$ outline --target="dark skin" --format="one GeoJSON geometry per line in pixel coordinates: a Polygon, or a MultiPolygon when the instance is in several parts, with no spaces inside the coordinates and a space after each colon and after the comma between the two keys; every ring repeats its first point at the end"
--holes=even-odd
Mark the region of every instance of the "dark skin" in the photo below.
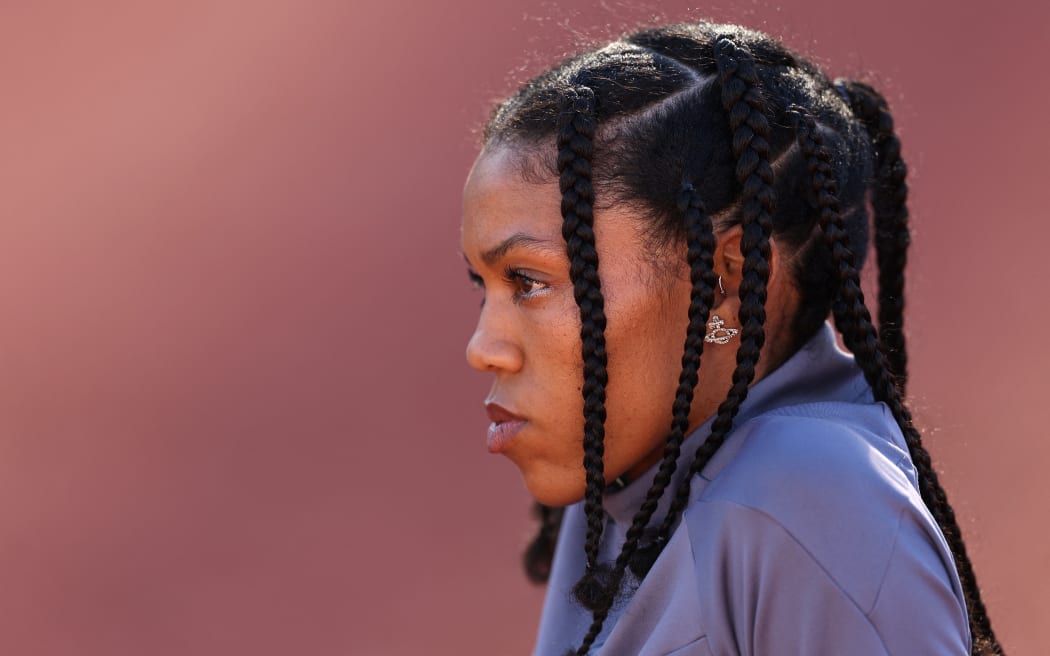
{"type": "MultiPolygon", "coordinates": [[[[467,346],[467,361],[477,370],[493,374],[494,382],[488,399],[524,419],[524,423],[502,452],[518,466],[528,490],[537,501],[552,506],[568,505],[584,498],[582,369],[579,311],[574,301],[561,229],[560,196],[556,181],[537,183],[522,180],[520,153],[506,146],[480,153],[464,189],[463,250],[475,281],[486,294],[477,326],[467,346]]],[[[637,477],[659,460],[668,431],[671,404],[680,370],[690,288],[684,244],[665,245],[657,253],[641,238],[644,218],[631,207],[596,209],[594,223],[608,326],[606,330],[609,377],[606,406],[605,479],[637,477]]],[[[789,357],[791,319],[798,308],[798,294],[786,269],[787,261],[773,243],[767,305],[766,346],[756,369],[756,382],[789,357]]],[[[714,414],[727,393],[736,364],[736,339],[725,345],[707,344],[689,420],[690,431],[714,414]]],[[[737,291],[741,280],[740,226],[718,232],[713,264],[727,294],[716,293],[712,311],[730,327],[739,328],[737,291]]]]}

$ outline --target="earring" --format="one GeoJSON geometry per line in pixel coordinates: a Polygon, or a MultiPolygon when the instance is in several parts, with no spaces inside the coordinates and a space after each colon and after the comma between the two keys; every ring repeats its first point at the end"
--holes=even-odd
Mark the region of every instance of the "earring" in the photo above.
{"type": "Polygon", "coordinates": [[[712,315],[711,319],[707,324],[708,331],[704,338],[704,342],[722,345],[727,343],[735,336],[739,333],[739,329],[726,327],[723,320],[717,315],[712,315]]]}
{"type": "Polygon", "coordinates": [[[719,290],[723,297],[727,297],[727,293],[723,285],[722,277],[718,275],[718,286],[719,290]]]}

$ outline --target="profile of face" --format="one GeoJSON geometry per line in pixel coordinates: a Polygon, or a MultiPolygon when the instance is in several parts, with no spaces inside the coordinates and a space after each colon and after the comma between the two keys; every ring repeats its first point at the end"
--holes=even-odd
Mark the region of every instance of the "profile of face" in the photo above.
{"type": "MultiPolygon", "coordinates": [[[[467,359],[472,368],[493,375],[493,385],[485,402],[491,421],[488,436],[488,450],[507,456],[517,466],[532,497],[547,505],[558,506],[575,502],[584,496],[581,322],[570,279],[557,181],[537,182],[522,179],[521,154],[506,145],[482,151],[466,182],[463,199],[462,249],[475,284],[484,291],[478,324],[467,346],[467,359]]],[[[659,459],[668,433],[688,320],[690,284],[683,246],[654,247],[643,239],[644,223],[636,210],[624,207],[597,208],[593,225],[607,325],[605,333],[608,358],[604,459],[606,480],[637,476],[659,459]]],[[[702,423],[727,393],[735,348],[705,354],[689,427],[702,423]]],[[[730,287],[739,279],[739,229],[720,235],[715,268],[730,287]]],[[[716,312],[729,325],[736,325],[736,294],[716,300],[716,312]]]]}

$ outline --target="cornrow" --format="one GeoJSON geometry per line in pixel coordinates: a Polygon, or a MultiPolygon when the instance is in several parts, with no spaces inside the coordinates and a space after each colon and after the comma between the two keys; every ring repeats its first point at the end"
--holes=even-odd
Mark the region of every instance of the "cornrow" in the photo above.
{"type": "Polygon", "coordinates": [[[584,429],[583,446],[586,477],[585,514],[587,521],[586,543],[587,573],[577,584],[574,591],[579,601],[587,607],[594,607],[607,577],[606,568],[599,567],[598,557],[604,522],[602,500],[604,488],[604,454],[605,390],[608,380],[604,330],[606,321],[593,228],[593,194],[591,162],[595,132],[595,95],[592,89],[581,85],[568,90],[565,109],[559,119],[557,141],[563,223],[562,233],[566,243],[575,300],[580,310],[583,369],[584,429]]]}
{"type": "Polygon", "coordinates": [[[658,471],[625,536],[625,541],[614,567],[600,604],[594,610],[592,623],[577,654],[586,654],[599,634],[629,566],[642,578],[658,554],[661,542],[658,536],[646,548],[639,551],[641,539],[674,473],[688,427],[690,412],[698,377],[704,341],[705,329],[713,302],[717,277],[713,269],[713,256],[716,245],[712,223],[692,183],[684,183],[679,195],[678,206],[683,213],[687,240],[687,258],[692,286],[688,314],[689,319],[678,386],[672,409],[672,429],[667,439],[658,471]],[[636,555],[642,556],[640,566],[636,555]]]}
{"type": "Polygon", "coordinates": [[[872,195],[872,206],[874,211],[875,239],[879,286],[878,304],[879,338],[885,348],[888,363],[903,395],[907,380],[907,358],[903,325],[904,291],[904,274],[910,237],[908,225],[906,166],[901,156],[901,143],[894,130],[894,122],[886,101],[876,90],[866,83],[838,80],[836,84],[848,99],[853,112],[862,121],[874,144],[876,161],[876,177],[872,195]]]}
{"type": "Polygon", "coordinates": [[[800,146],[806,161],[820,213],[819,224],[836,264],[839,281],[839,290],[832,305],[835,322],[847,346],[854,354],[874,392],[875,399],[887,404],[901,429],[918,472],[922,497],[940,526],[953,553],[966,598],[970,623],[974,633],[972,651],[973,655],[1002,654],[1002,649],[994,635],[977,585],[975,576],[952,509],[932,467],[929,455],[896,386],[864,301],[858,272],[840,211],[831,157],[811,116],[796,108],[800,146]]]}

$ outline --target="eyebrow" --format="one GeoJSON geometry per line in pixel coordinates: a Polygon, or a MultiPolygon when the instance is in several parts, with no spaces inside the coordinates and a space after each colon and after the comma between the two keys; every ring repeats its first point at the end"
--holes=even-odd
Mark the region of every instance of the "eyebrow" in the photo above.
{"type": "Polygon", "coordinates": [[[556,245],[552,242],[523,233],[515,233],[492,248],[485,251],[481,254],[481,259],[485,264],[490,266],[513,248],[522,248],[542,253],[561,253],[560,245],[556,245]]]}

